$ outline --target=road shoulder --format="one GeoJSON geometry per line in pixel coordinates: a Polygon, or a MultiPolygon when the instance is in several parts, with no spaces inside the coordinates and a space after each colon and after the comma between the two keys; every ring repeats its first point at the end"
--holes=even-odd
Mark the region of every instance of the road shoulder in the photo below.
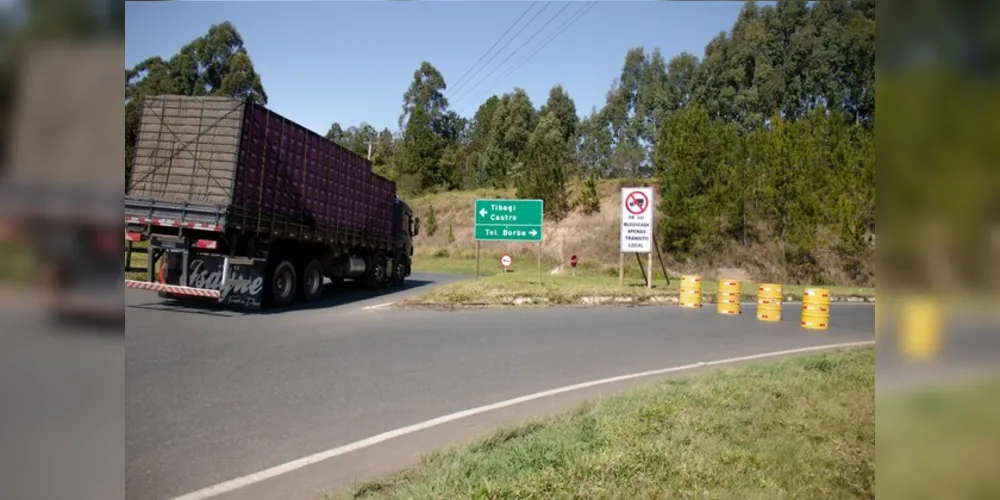
{"type": "Polygon", "coordinates": [[[344,491],[357,484],[379,479],[417,465],[426,454],[451,446],[469,443],[500,427],[518,424],[527,418],[548,417],[558,415],[586,403],[663,379],[695,375],[717,367],[733,367],[765,361],[773,361],[826,351],[855,348],[870,345],[872,342],[856,342],[765,353],[723,360],[709,360],[679,367],[658,375],[638,376],[558,393],[495,409],[402,435],[331,458],[301,466],[270,478],[259,480],[252,475],[240,478],[249,484],[217,496],[203,495],[200,490],[182,498],[188,499],[203,498],[235,499],[240,498],[281,498],[314,496],[319,493],[344,491]]]}

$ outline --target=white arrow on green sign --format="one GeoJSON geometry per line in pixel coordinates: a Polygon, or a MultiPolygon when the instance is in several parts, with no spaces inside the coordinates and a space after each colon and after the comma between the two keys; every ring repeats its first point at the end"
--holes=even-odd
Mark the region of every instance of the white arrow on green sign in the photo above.
{"type": "Polygon", "coordinates": [[[543,200],[537,199],[478,199],[475,203],[475,239],[481,241],[514,241],[537,242],[542,241],[543,227],[543,200]]]}

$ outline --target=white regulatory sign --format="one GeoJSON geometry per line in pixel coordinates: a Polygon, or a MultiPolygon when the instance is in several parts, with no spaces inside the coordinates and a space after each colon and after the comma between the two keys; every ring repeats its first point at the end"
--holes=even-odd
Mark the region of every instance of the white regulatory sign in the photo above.
{"type": "Polygon", "coordinates": [[[512,258],[508,255],[504,254],[501,258],[501,264],[505,269],[511,266],[512,264],[512,258]]]}
{"type": "Polygon", "coordinates": [[[622,188],[621,197],[620,251],[624,253],[652,253],[653,223],[653,188],[644,187],[642,188],[622,188]]]}

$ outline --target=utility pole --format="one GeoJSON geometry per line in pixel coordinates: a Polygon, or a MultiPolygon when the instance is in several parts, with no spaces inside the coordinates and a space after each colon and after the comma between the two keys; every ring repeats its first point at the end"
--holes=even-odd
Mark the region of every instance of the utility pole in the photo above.
{"type": "Polygon", "coordinates": [[[370,162],[372,158],[372,151],[373,145],[378,137],[378,133],[374,129],[372,133],[369,137],[365,144],[367,145],[367,158],[370,162]]]}

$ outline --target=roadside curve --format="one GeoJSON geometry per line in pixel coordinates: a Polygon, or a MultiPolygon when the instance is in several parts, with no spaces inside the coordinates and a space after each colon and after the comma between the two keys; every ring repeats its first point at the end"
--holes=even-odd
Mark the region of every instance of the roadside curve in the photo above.
{"type": "Polygon", "coordinates": [[[594,387],[694,370],[701,368],[812,353],[820,351],[873,345],[874,341],[854,342],[823,345],[762,353],[725,359],[701,361],[683,365],[595,380],[548,390],[457,412],[386,432],[278,465],[274,467],[224,482],[174,498],[173,500],[204,500],[241,489],[280,476],[291,473],[309,466],[383,443],[394,439],[459,420],[537,400],[594,387]]]}
{"type": "MultiPolygon", "coordinates": [[[[565,386],[668,367],[821,345],[872,340],[873,306],[833,308],[830,331],[812,332],[799,329],[792,305],[784,322],[767,324],[756,321],[749,307],[742,317],[721,317],[712,310],[683,310],[675,306],[635,308],[610,306],[590,309],[543,308],[519,310],[439,311],[380,309],[364,311],[361,300],[331,307],[253,315],[231,314],[213,310],[185,309],[147,296],[126,298],[126,498],[171,498],[410,425],[447,415],[565,386]]],[[[386,452],[392,441],[378,448],[383,457],[395,452],[415,460],[406,448],[386,452]]],[[[385,294],[367,303],[375,306],[398,299],[385,294]]],[[[327,488],[329,477],[309,477],[318,488],[327,488]]],[[[498,411],[534,408],[538,400],[498,411]]],[[[481,415],[455,424],[478,425],[481,415]]],[[[431,429],[407,437],[427,437],[431,429]]],[[[453,436],[432,434],[447,442],[453,436]]]]}
{"type": "Polygon", "coordinates": [[[337,288],[327,282],[322,299],[312,304],[298,304],[282,310],[242,311],[237,309],[219,307],[209,302],[177,301],[159,298],[155,292],[125,289],[125,306],[127,311],[157,311],[179,315],[190,315],[197,314],[220,317],[254,317],[258,318],[287,317],[297,317],[297,319],[317,313],[327,316],[332,313],[343,313],[353,309],[380,309],[423,294],[442,286],[462,280],[463,276],[435,273],[414,273],[401,287],[378,290],[358,290],[349,283],[342,288],[337,288]]]}

